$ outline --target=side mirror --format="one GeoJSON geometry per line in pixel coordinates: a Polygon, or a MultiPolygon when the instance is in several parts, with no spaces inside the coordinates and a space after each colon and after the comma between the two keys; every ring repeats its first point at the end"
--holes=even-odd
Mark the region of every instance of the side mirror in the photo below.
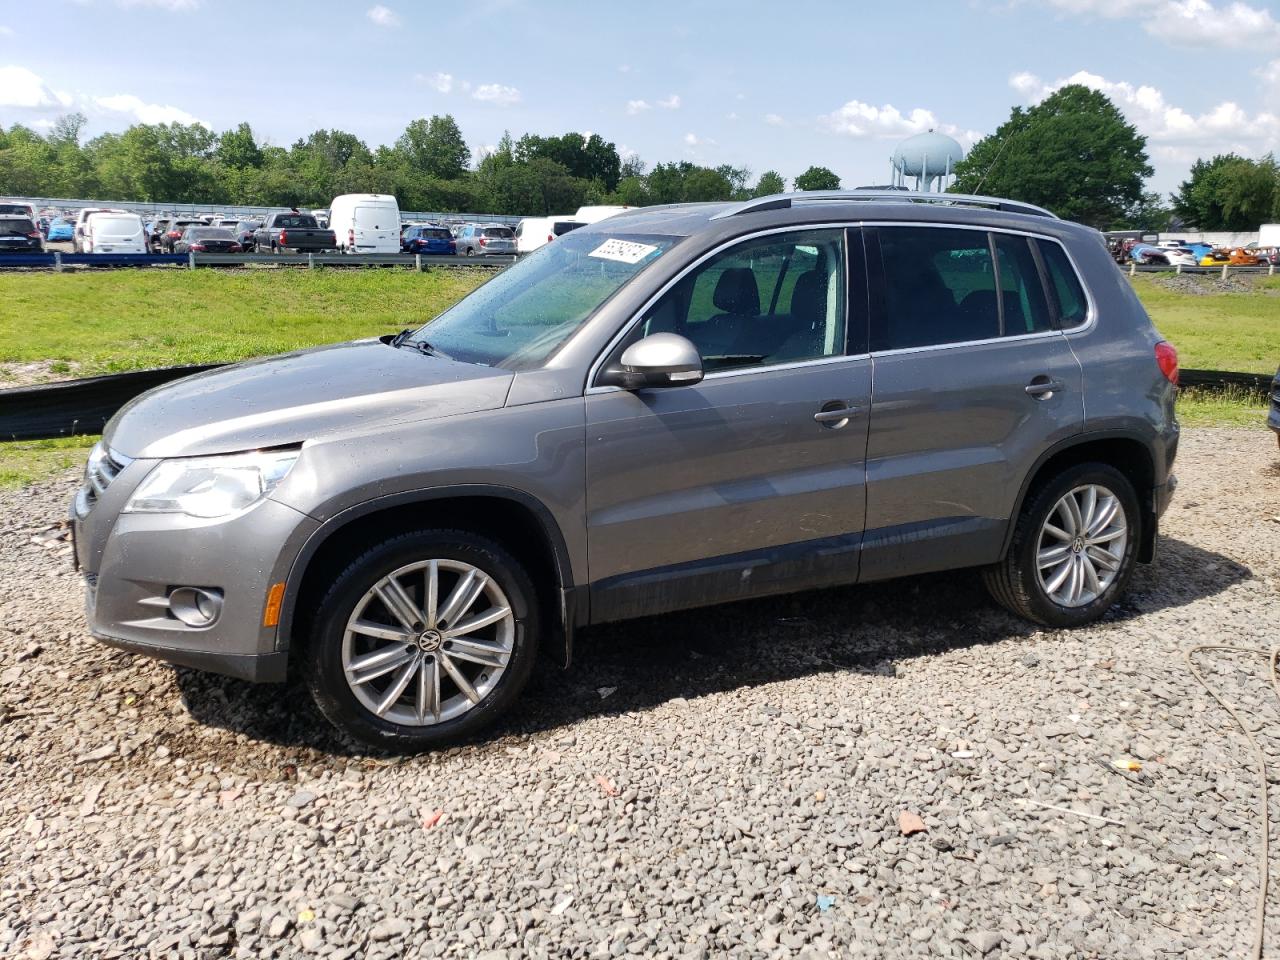
{"type": "Polygon", "coordinates": [[[607,370],[603,382],[630,390],[652,387],[666,387],[696,384],[703,379],[703,369],[700,355],[695,345],[686,338],[672,333],[655,333],[633,344],[624,351],[618,363],[607,370]]]}

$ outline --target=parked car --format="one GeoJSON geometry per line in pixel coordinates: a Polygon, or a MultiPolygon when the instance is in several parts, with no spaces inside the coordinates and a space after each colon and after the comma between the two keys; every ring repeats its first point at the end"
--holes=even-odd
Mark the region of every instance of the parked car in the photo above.
{"type": "Polygon", "coordinates": [[[159,221],[157,225],[158,237],[154,244],[157,253],[176,253],[175,247],[187,228],[193,226],[205,226],[204,221],[196,217],[174,217],[159,221]]]}
{"type": "Polygon", "coordinates": [[[59,217],[51,221],[49,228],[47,239],[50,242],[69,242],[73,240],[74,232],[74,223],[67,219],[59,217]]]}
{"type": "Polygon", "coordinates": [[[1171,262],[1168,256],[1169,251],[1144,243],[1133,243],[1128,249],[1128,254],[1132,262],[1141,265],[1167,265],[1171,262]]]}
{"type": "Polygon", "coordinates": [[[517,253],[514,232],[510,227],[474,224],[468,224],[461,229],[456,238],[457,254],[468,257],[486,255],[510,255],[517,253]]]}
{"type": "Polygon", "coordinates": [[[329,228],[334,232],[339,251],[345,253],[395,253],[400,251],[400,213],[395,196],[374,194],[348,194],[335,197],[329,210],[329,228]]]}
{"type": "Polygon", "coordinates": [[[209,226],[188,226],[175,244],[174,253],[202,252],[225,253],[241,253],[243,248],[229,228],[209,226]]]}
{"type": "Polygon", "coordinates": [[[88,217],[85,223],[82,241],[82,252],[99,254],[116,253],[131,253],[144,254],[148,252],[148,239],[141,216],[131,213],[97,213],[88,217]]]}
{"type": "Polygon", "coordinates": [[[403,252],[414,254],[451,255],[456,254],[456,243],[447,228],[431,225],[410,226],[402,235],[401,244],[403,252]]]}
{"type": "Polygon", "coordinates": [[[33,220],[29,217],[13,214],[0,214],[0,253],[39,253],[44,249],[41,235],[33,220]]]}
{"type": "Polygon", "coordinates": [[[1200,259],[1200,266],[1221,266],[1225,264],[1235,266],[1259,266],[1259,258],[1242,248],[1233,248],[1229,249],[1214,249],[1200,259]]]}
{"type": "Polygon", "coordinates": [[[37,222],[38,216],[34,206],[29,203],[13,200],[0,200],[0,216],[9,217],[13,216],[24,217],[33,221],[33,223],[37,222]]]}
{"type": "Polygon", "coordinates": [[[427,749],[472,735],[501,716],[521,692],[541,648],[567,665],[577,628],[689,607],[962,567],[978,567],[997,602],[1037,625],[1066,629],[1098,621],[1123,593],[1138,562],[1153,559],[1158,525],[1175,487],[1177,355],[1115,272],[1098,232],[1025,204],[952,194],[810,193],[634,212],[572,232],[504,271],[421,329],[212,370],[142,394],[108,422],[71,507],[76,562],[86,578],[86,611],[92,635],[116,647],[255,681],[279,681],[298,670],[327,718],[378,748],[427,749]]]}
{"type": "Polygon", "coordinates": [[[556,238],[586,224],[567,215],[554,217],[533,217],[521,219],[514,231],[517,253],[530,253],[556,238]]]}
{"type": "Polygon", "coordinates": [[[76,216],[72,242],[74,253],[86,253],[84,246],[84,233],[85,225],[89,217],[98,213],[123,213],[128,212],[118,208],[87,207],[78,211],[76,216]]]}
{"type": "Polygon", "coordinates": [[[592,205],[579,207],[572,219],[585,223],[593,223],[636,208],[624,205],[592,205]]]}
{"type": "Polygon", "coordinates": [[[320,228],[312,215],[294,211],[269,214],[263,224],[254,233],[254,248],[257,253],[280,253],[292,250],[303,252],[322,252],[336,249],[336,239],[333,230],[320,228]]]}
{"type": "Polygon", "coordinates": [[[261,221],[253,220],[239,220],[232,229],[233,235],[244,251],[251,251],[254,247],[254,233],[263,225],[261,221]]]}
{"type": "Polygon", "coordinates": [[[1181,248],[1166,248],[1163,250],[1167,263],[1172,266],[1194,266],[1198,265],[1199,260],[1189,249],[1181,248]]]}

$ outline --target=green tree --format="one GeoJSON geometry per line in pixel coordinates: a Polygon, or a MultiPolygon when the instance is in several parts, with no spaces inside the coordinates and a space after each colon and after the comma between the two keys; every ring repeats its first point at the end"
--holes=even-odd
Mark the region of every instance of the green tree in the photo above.
{"type": "Polygon", "coordinates": [[[1171,197],[1174,211],[1186,224],[1208,231],[1243,231],[1256,229],[1261,223],[1273,220],[1280,212],[1280,165],[1270,153],[1256,161],[1230,154],[1215,156],[1208,161],[1201,159],[1193,164],[1188,178],[1171,197]]]}
{"type": "Polygon", "coordinates": [[[1122,220],[1142,199],[1144,181],[1153,173],[1146,151],[1146,141],[1103,93],[1081,85],[1067,85],[1028,110],[1015,106],[1008,120],[991,135],[980,140],[956,167],[955,193],[984,193],[1046,206],[1064,218],[1103,228],[1122,220]]]}
{"type": "Polygon", "coordinates": [[[1146,232],[1162,232],[1168,229],[1173,216],[1173,210],[1165,204],[1162,195],[1157,192],[1148,192],[1143,194],[1139,202],[1120,219],[1112,224],[1113,229],[1123,229],[1140,230],[1146,232]]]}
{"type": "Polygon", "coordinates": [[[839,177],[830,169],[820,166],[812,166],[795,178],[795,189],[799,191],[816,190],[835,190],[840,188],[841,184],[839,177]]]}
{"type": "Polygon", "coordinates": [[[751,192],[752,197],[760,197],[786,192],[786,182],[780,174],[773,170],[769,170],[762,174],[758,182],[751,192]]]}
{"type": "Polygon", "coordinates": [[[263,162],[263,154],[248,123],[240,123],[235,129],[226,131],[219,137],[215,154],[219,162],[229,167],[240,168],[260,167],[263,162]]]}
{"type": "Polygon", "coordinates": [[[526,133],[515,145],[514,156],[517,162],[528,162],[536,158],[548,160],[563,166],[572,177],[599,181],[608,192],[615,189],[621,177],[621,161],[614,144],[605,141],[597,134],[586,137],[574,131],[558,136],[545,137],[526,133]]]}
{"type": "Polygon", "coordinates": [[[429,120],[420,118],[410,122],[396,143],[396,147],[407,159],[410,164],[421,173],[444,180],[455,179],[464,176],[471,161],[471,153],[455,120],[451,115],[439,116],[434,114],[429,120]]]}

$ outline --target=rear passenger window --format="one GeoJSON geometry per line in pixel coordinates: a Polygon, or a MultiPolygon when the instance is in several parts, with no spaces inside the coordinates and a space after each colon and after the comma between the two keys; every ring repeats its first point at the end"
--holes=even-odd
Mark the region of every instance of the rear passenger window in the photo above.
{"type": "Polygon", "coordinates": [[[884,277],[884,328],[876,333],[872,349],[888,350],[994,338],[1001,335],[995,276],[987,234],[983,231],[927,227],[886,227],[879,230],[884,277]]]}
{"type": "Polygon", "coordinates": [[[1049,310],[1039,272],[1032,251],[1030,238],[1008,234],[992,234],[997,253],[1003,313],[1003,332],[1006,336],[1048,331],[1052,329],[1049,310]]]}
{"type": "Polygon", "coordinates": [[[1039,240],[1039,249],[1049,276],[1051,292],[1056,302],[1060,328],[1067,329],[1083,324],[1087,318],[1088,308],[1087,300],[1074,269],[1061,246],[1053,241],[1039,240]]]}

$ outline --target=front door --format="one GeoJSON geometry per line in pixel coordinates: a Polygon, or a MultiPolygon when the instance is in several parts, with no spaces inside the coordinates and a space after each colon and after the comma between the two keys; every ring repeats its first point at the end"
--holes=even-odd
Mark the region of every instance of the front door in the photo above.
{"type": "MultiPolygon", "coordinates": [[[[808,228],[744,240],[696,266],[659,298],[611,354],[611,361],[640,336],[666,331],[687,336],[699,349],[707,376],[696,385],[625,391],[615,388],[590,389],[586,398],[588,551],[593,622],[606,621],[804,587],[854,581],[864,514],[864,456],[871,377],[865,350],[865,315],[859,309],[849,336],[847,246],[844,230],[808,228]]],[[[861,235],[852,233],[857,248],[855,286],[863,287],[861,235]]]]}
{"type": "Polygon", "coordinates": [[[876,375],[867,450],[867,520],[860,579],[867,580],[995,562],[999,557],[1022,482],[1044,449],[1084,428],[1084,403],[1082,370],[1058,324],[1041,273],[1037,241],[1020,234],[936,226],[887,226],[866,230],[872,293],[872,349],[876,375]]]}

